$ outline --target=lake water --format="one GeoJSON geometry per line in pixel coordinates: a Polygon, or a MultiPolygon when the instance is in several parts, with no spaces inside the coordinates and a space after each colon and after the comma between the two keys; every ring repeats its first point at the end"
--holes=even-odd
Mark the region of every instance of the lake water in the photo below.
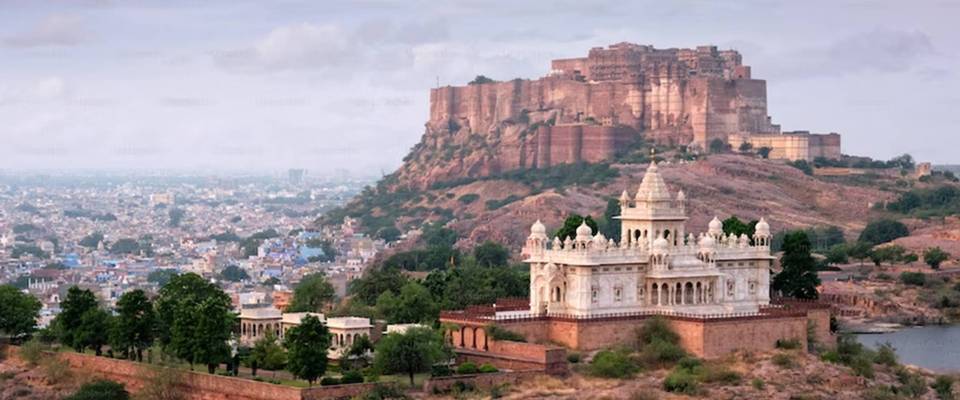
{"type": "Polygon", "coordinates": [[[905,328],[895,332],[879,334],[865,334],[857,335],[858,340],[865,345],[875,348],[879,345],[888,342],[892,344],[902,363],[911,364],[943,373],[950,372],[960,372],[960,325],[939,325],[937,326],[928,326],[905,328]]]}

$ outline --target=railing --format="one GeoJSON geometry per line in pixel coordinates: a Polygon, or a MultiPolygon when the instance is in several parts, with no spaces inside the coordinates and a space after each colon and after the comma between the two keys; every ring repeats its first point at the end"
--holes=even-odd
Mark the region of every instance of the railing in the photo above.
{"type": "Polygon", "coordinates": [[[475,313],[460,311],[445,311],[440,314],[441,319],[466,321],[480,323],[542,321],[578,321],[591,322],[617,320],[645,318],[659,316],[677,319],[698,321],[719,320],[756,319],[792,317],[798,317],[807,315],[804,310],[775,305],[761,307],[757,312],[719,313],[704,314],[679,312],[666,310],[648,310],[632,312],[614,313],[576,314],[551,313],[539,315],[535,314],[517,315],[502,315],[482,313],[475,313]]]}

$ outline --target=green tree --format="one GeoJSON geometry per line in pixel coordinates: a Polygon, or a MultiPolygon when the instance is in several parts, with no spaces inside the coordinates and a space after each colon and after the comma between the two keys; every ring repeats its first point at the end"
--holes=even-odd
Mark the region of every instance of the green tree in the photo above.
{"type": "Polygon", "coordinates": [[[833,265],[840,264],[844,264],[848,262],[847,246],[843,244],[838,244],[829,248],[826,254],[826,262],[833,265]]]}
{"type": "Polygon", "coordinates": [[[757,149],[757,154],[761,156],[761,158],[765,159],[769,158],[769,156],[772,150],[772,148],[768,147],[761,147],[757,149]]]}
{"type": "Polygon", "coordinates": [[[349,284],[348,291],[352,296],[363,304],[371,306],[376,304],[379,295],[387,291],[398,293],[400,289],[408,280],[397,268],[389,268],[381,266],[374,266],[366,271],[363,276],[350,282],[349,284]]]}
{"type": "Polygon", "coordinates": [[[63,400],[128,400],[130,397],[129,393],[122,384],[113,381],[105,380],[96,380],[85,384],[76,392],[72,395],[68,396],[63,400]]]}
{"type": "Polygon", "coordinates": [[[139,252],[141,248],[139,243],[136,239],[128,238],[122,238],[124,239],[119,239],[110,246],[110,252],[117,254],[131,254],[139,252]]]}
{"type": "Polygon", "coordinates": [[[150,272],[147,277],[148,282],[152,282],[157,283],[161,287],[165,286],[172,278],[178,274],[175,269],[157,269],[150,272]]]}
{"type": "Polygon", "coordinates": [[[369,362],[369,356],[373,353],[374,348],[372,343],[367,335],[362,335],[354,338],[354,340],[346,354],[347,358],[352,366],[358,366],[361,368],[365,368],[369,362]]]}
{"type": "Polygon", "coordinates": [[[423,229],[423,232],[421,236],[422,241],[428,246],[452,247],[458,239],[458,235],[455,230],[443,227],[443,225],[439,223],[427,224],[423,229]]]}
{"type": "Polygon", "coordinates": [[[426,372],[435,364],[442,361],[449,357],[449,352],[445,349],[441,335],[430,328],[412,328],[403,333],[392,333],[387,335],[380,340],[376,347],[374,362],[375,368],[382,373],[404,373],[408,375],[411,386],[414,385],[414,375],[419,372],[426,372]]]}
{"type": "Polygon", "coordinates": [[[400,238],[402,234],[400,230],[393,226],[390,226],[379,229],[374,236],[387,242],[393,242],[400,238]]]}
{"type": "Polygon", "coordinates": [[[78,243],[81,246],[89,248],[97,248],[100,242],[102,242],[104,238],[103,234],[99,232],[94,232],[82,238],[78,243]]]}
{"type": "Polygon", "coordinates": [[[943,251],[940,247],[932,247],[926,249],[923,254],[923,258],[925,263],[929,265],[933,269],[939,269],[941,264],[942,263],[950,258],[952,256],[947,252],[943,251]]]}
{"type": "Polygon", "coordinates": [[[607,206],[604,213],[604,218],[603,222],[599,228],[599,231],[607,238],[619,243],[621,239],[621,220],[616,217],[622,213],[618,199],[608,199],[607,206]]]}
{"type": "Polygon", "coordinates": [[[198,275],[190,273],[175,276],[161,289],[156,301],[158,328],[158,337],[162,346],[168,351],[192,365],[196,363],[206,364],[211,373],[215,372],[216,366],[230,355],[226,341],[230,338],[235,317],[231,311],[232,305],[229,297],[219,287],[208,282],[198,275]]]}
{"type": "Polygon", "coordinates": [[[89,347],[95,351],[98,356],[102,354],[102,346],[108,344],[110,337],[110,333],[112,330],[113,318],[109,312],[99,307],[95,307],[87,310],[81,315],[79,327],[76,328],[74,334],[74,345],[80,349],[89,347]]]}
{"type": "Polygon", "coordinates": [[[0,285],[0,333],[10,338],[19,338],[33,333],[36,328],[36,323],[41,304],[36,298],[29,294],[25,294],[13,286],[9,285],[0,285]]]}
{"type": "Polygon", "coordinates": [[[785,296],[802,299],[815,299],[819,296],[816,287],[821,283],[816,271],[816,263],[810,252],[810,243],[805,231],[795,231],[785,235],[783,246],[783,254],[781,262],[782,271],[774,276],[772,284],[773,289],[785,296]]]}
{"type": "Polygon", "coordinates": [[[747,236],[752,238],[755,232],[755,228],[758,221],[753,220],[748,223],[745,223],[735,216],[732,216],[722,221],[722,229],[725,234],[732,234],[738,237],[742,234],[746,234],[747,236]]]}
{"type": "Polygon", "coordinates": [[[238,266],[234,265],[229,265],[221,271],[220,275],[221,279],[232,282],[240,282],[245,280],[249,280],[250,278],[246,271],[238,266]]]}
{"type": "Polygon", "coordinates": [[[888,262],[893,263],[901,261],[904,257],[906,249],[898,245],[891,245],[874,248],[870,254],[870,258],[878,268],[883,262],[888,262]]]}
{"type": "Polygon", "coordinates": [[[284,344],[288,351],[288,357],[287,370],[297,377],[307,380],[311,385],[321,376],[325,373],[327,366],[327,353],[331,340],[330,334],[326,326],[319,319],[309,314],[302,320],[300,325],[288,329],[285,335],[284,344]]]}
{"type": "Polygon", "coordinates": [[[573,239],[576,237],[576,231],[578,227],[584,223],[591,228],[591,234],[594,235],[598,232],[598,224],[593,220],[591,216],[586,216],[586,217],[576,214],[571,214],[564,222],[563,226],[558,230],[554,236],[560,238],[561,242],[569,238],[573,239]]]}
{"type": "Polygon", "coordinates": [[[431,323],[437,320],[439,313],[439,307],[428,289],[419,283],[411,281],[402,287],[398,296],[389,291],[382,294],[378,299],[376,307],[379,313],[386,318],[389,323],[431,323]]]}
{"type": "Polygon", "coordinates": [[[909,231],[905,225],[899,221],[886,219],[882,219],[869,222],[865,228],[861,233],[858,240],[869,244],[873,246],[891,241],[901,237],[909,236],[909,231]]]}
{"type": "Polygon", "coordinates": [[[871,244],[859,241],[851,245],[847,250],[847,254],[852,258],[856,259],[860,261],[861,266],[863,266],[864,260],[870,257],[872,250],[872,246],[871,244]]]}
{"type": "Polygon", "coordinates": [[[473,85],[491,83],[495,82],[496,81],[492,79],[483,75],[477,75],[472,81],[468,82],[469,85],[473,85]]]}
{"type": "Polygon", "coordinates": [[[276,336],[273,330],[268,329],[264,335],[256,341],[250,355],[251,361],[256,363],[260,368],[273,371],[283,368],[287,361],[287,355],[285,351],[278,341],[276,336]]]}
{"type": "Polygon", "coordinates": [[[509,252],[505,247],[498,243],[489,240],[474,248],[473,254],[478,265],[486,267],[506,265],[509,258],[509,252]]]}
{"type": "Polygon", "coordinates": [[[746,141],[741,143],[739,147],[739,151],[742,153],[746,153],[752,150],[753,148],[752,144],[746,141]]]}
{"type": "Polygon", "coordinates": [[[305,276],[294,290],[293,298],[290,304],[287,308],[286,312],[321,312],[326,304],[334,300],[335,296],[335,292],[333,286],[326,279],[323,273],[321,272],[305,276]]]}
{"type": "Polygon", "coordinates": [[[185,214],[184,210],[177,208],[171,208],[168,213],[169,219],[168,225],[171,227],[179,227],[185,214]]]}
{"type": "Polygon", "coordinates": [[[116,309],[117,315],[114,332],[113,347],[129,357],[142,362],[143,358],[143,350],[148,348],[152,345],[154,338],[154,331],[156,319],[153,304],[142,290],[137,289],[123,294],[118,300],[116,309]]]}
{"type": "Polygon", "coordinates": [[[712,140],[709,144],[709,148],[710,152],[716,154],[725,152],[727,149],[727,144],[721,139],[717,138],[712,140]]]}
{"type": "Polygon", "coordinates": [[[78,334],[83,323],[83,318],[90,310],[94,310],[98,308],[98,302],[96,296],[89,290],[80,288],[76,286],[72,286],[68,291],[66,296],[61,303],[61,312],[57,315],[56,320],[59,336],[59,341],[63,344],[72,348],[80,353],[86,345],[78,334]]]}

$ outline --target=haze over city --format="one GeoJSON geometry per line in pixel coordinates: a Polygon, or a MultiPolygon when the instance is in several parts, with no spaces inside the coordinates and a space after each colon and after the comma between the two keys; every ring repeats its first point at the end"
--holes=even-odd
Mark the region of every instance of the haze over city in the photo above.
{"type": "Polygon", "coordinates": [[[333,2],[292,1],[125,2],[117,1],[42,2],[2,0],[0,8],[0,166],[4,170],[43,169],[194,169],[219,170],[299,167],[322,173],[340,168],[373,175],[392,171],[423,133],[429,101],[428,89],[440,85],[462,85],[479,74],[502,80],[545,76],[551,59],[579,56],[590,48],[624,41],[666,48],[711,44],[740,51],[756,79],[767,79],[770,116],[785,128],[842,133],[845,153],[886,159],[908,151],[918,160],[944,164],[957,162],[952,150],[960,144],[957,134],[960,77],[957,73],[960,30],[954,20],[960,9],[957,2],[836,1],[800,2],[648,2],[556,1],[544,3],[508,2],[333,2]]]}

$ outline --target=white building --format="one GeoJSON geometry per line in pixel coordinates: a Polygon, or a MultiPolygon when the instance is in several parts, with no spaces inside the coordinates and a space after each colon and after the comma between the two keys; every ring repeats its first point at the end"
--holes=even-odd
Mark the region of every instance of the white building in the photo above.
{"type": "Polygon", "coordinates": [[[530,312],[537,315],[597,316],[602,314],[652,312],[697,314],[752,313],[769,303],[769,271],[773,258],[770,253],[770,227],[763,218],[758,222],[753,240],[745,235],[737,236],[723,234],[721,222],[715,217],[710,223],[708,232],[695,236],[686,232],[685,194],[681,191],[672,197],[655,164],[651,163],[633,200],[625,190],[620,199],[622,232],[620,244],[598,233],[595,237],[587,225],[581,225],[572,239],[547,239],[545,226],[537,220],[522,251],[530,266],[530,312]]]}

